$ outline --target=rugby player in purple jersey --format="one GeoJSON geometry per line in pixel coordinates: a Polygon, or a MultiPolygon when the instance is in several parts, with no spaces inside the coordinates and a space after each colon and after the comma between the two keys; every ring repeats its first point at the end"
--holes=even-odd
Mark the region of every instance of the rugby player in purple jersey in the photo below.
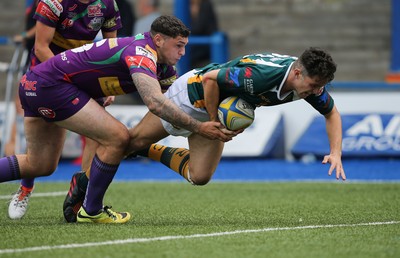
{"type": "Polygon", "coordinates": [[[138,91],[149,111],[178,127],[184,128],[207,138],[228,141],[236,134],[225,130],[221,131],[222,125],[215,121],[200,122],[182,111],[163,95],[159,82],[167,81],[175,75],[174,66],[184,54],[190,31],[180,20],[172,16],[162,15],[154,21],[149,32],[126,38],[107,39],[63,52],[39,65],[24,75],[20,83],[19,93],[24,112],[24,121],[27,144],[27,154],[9,156],[0,159],[0,183],[19,179],[51,175],[57,166],[63,147],[66,129],[88,137],[100,143],[90,166],[90,178],[84,202],[77,215],[77,222],[112,223],[126,223],[132,216],[127,212],[116,212],[103,205],[103,197],[119,166],[129,142],[129,133],[126,127],[102,108],[94,99],[107,96],[120,95],[138,91]]]}
{"type": "MultiPolygon", "coordinates": [[[[104,38],[115,38],[117,34],[117,30],[122,27],[119,9],[114,0],[43,0],[35,2],[32,20],[36,21],[36,28],[35,43],[30,56],[31,70],[40,63],[66,50],[81,46],[87,43],[92,43],[100,31],[104,38]]],[[[26,178],[21,181],[20,186],[17,192],[13,195],[9,205],[8,214],[11,219],[20,219],[26,214],[29,200],[34,187],[34,178],[26,178]]],[[[93,158],[97,145],[95,141],[85,138],[81,164],[82,170],[87,170],[93,158]]],[[[19,98],[17,93],[15,103],[17,114],[18,125],[22,127],[23,111],[21,107],[19,98]]],[[[104,106],[110,105],[113,101],[115,97],[111,96],[104,99],[99,99],[98,103],[104,106]]],[[[20,139],[21,144],[20,149],[17,153],[21,153],[25,152],[25,139],[20,139]]],[[[10,141],[15,143],[16,134],[12,134],[10,141]]],[[[16,131],[16,121],[12,129],[16,131]]],[[[13,151],[7,155],[15,154],[13,151]]]]}

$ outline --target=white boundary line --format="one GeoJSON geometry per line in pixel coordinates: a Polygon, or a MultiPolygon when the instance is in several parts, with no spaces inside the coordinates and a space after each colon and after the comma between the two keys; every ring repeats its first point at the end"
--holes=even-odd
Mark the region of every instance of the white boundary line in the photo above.
{"type": "Polygon", "coordinates": [[[270,228],[257,229],[241,230],[203,234],[183,235],[169,236],[165,236],[149,238],[134,238],[118,240],[107,241],[101,242],[93,242],[74,244],[59,245],[49,246],[41,246],[31,247],[16,249],[0,249],[0,254],[19,253],[39,251],[55,250],[60,249],[66,249],[79,248],[112,245],[139,243],[161,241],[167,241],[179,239],[185,239],[202,238],[222,236],[228,235],[245,234],[265,232],[274,231],[285,231],[292,230],[313,229],[328,228],[347,227],[374,226],[396,224],[400,224],[400,221],[390,221],[388,222],[372,222],[368,223],[348,224],[326,225],[315,225],[292,227],[270,228]]]}
{"type": "MultiPolygon", "coordinates": [[[[32,195],[32,197],[52,197],[63,196],[67,194],[67,191],[61,191],[57,192],[53,192],[37,193],[33,192],[32,195]]],[[[3,199],[11,199],[12,195],[13,194],[8,194],[10,195],[0,195],[0,200],[3,199]]]]}

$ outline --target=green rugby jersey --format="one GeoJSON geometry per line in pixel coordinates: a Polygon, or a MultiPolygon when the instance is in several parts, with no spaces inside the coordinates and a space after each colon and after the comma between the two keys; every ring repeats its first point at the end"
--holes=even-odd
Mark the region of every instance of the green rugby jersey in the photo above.
{"type": "MultiPolygon", "coordinates": [[[[188,92],[191,103],[196,107],[204,108],[204,94],[203,87],[201,83],[202,75],[209,71],[219,69],[217,80],[220,92],[220,101],[230,96],[237,96],[245,100],[255,108],[261,106],[270,106],[282,104],[300,99],[294,91],[281,95],[280,91],[289,73],[291,67],[293,63],[297,58],[292,56],[269,53],[254,54],[242,56],[223,64],[210,64],[197,70],[196,75],[188,79],[188,92]]],[[[305,100],[311,104],[316,110],[322,114],[327,114],[332,110],[334,101],[325,88],[320,95],[310,95],[305,100]]]]}

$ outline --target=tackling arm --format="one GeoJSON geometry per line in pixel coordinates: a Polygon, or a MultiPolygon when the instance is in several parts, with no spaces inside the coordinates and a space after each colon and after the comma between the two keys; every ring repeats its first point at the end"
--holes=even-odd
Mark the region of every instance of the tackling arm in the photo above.
{"type": "Polygon", "coordinates": [[[336,172],[336,179],[342,178],[342,180],[346,180],[346,178],[341,159],[342,151],[342,128],[341,117],[335,105],[331,112],[325,115],[326,123],[326,129],[330,145],[330,154],[325,156],[322,162],[323,164],[330,163],[331,165],[328,174],[331,175],[334,169],[336,172]]]}
{"type": "Polygon", "coordinates": [[[217,122],[209,121],[211,122],[201,122],[193,118],[181,110],[162,94],[159,84],[157,80],[145,74],[139,73],[132,74],[132,79],[143,101],[149,109],[149,111],[163,119],[177,126],[181,127],[210,139],[218,139],[225,142],[231,140],[232,137],[224,134],[218,129],[221,124],[217,122]]]}

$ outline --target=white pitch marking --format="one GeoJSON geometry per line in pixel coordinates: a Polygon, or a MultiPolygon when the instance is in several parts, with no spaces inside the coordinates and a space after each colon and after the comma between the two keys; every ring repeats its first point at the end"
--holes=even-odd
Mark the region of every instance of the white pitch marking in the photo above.
{"type": "Polygon", "coordinates": [[[353,224],[322,225],[315,225],[292,227],[270,228],[257,229],[241,230],[203,234],[184,235],[170,236],[165,236],[150,238],[135,238],[119,240],[108,241],[100,242],[93,242],[74,244],[59,245],[49,246],[41,246],[31,247],[16,249],[0,249],[0,254],[13,253],[18,253],[38,251],[42,251],[62,249],[66,249],[79,248],[100,246],[111,245],[130,244],[135,243],[152,242],[159,241],[167,241],[171,240],[182,239],[203,238],[220,236],[242,234],[256,233],[274,231],[285,231],[292,230],[313,229],[328,228],[345,227],[373,226],[396,224],[400,224],[400,221],[391,221],[387,222],[376,222],[353,224]]]}
{"type": "MultiPolygon", "coordinates": [[[[65,191],[62,191],[58,192],[53,192],[37,193],[33,192],[32,195],[32,197],[54,197],[66,195],[68,193],[65,191]]],[[[0,199],[11,199],[12,195],[11,194],[9,195],[0,195],[0,199]]]]}

